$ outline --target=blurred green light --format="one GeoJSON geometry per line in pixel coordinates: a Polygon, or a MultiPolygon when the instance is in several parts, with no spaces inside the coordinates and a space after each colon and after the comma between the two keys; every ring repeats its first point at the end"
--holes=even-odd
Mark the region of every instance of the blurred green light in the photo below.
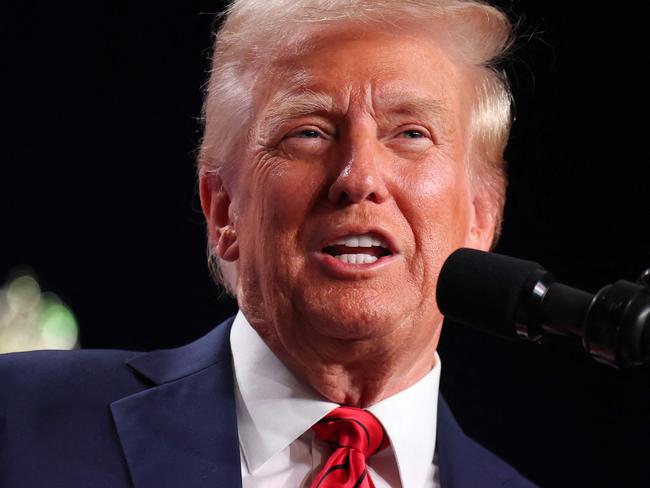
{"type": "Polygon", "coordinates": [[[77,322],[74,315],[68,307],[61,303],[47,296],[44,301],[42,314],[40,324],[42,338],[46,348],[61,349],[68,349],[73,348],[77,340],[78,331],[77,322]]]}

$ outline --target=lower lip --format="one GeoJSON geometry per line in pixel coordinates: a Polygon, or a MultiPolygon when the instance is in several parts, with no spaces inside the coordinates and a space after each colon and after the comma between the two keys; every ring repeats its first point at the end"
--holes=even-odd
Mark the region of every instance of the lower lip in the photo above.
{"type": "Polygon", "coordinates": [[[316,259],[323,268],[336,276],[345,278],[352,276],[358,277],[368,273],[373,273],[380,270],[396,261],[397,255],[382,256],[376,261],[372,263],[354,264],[344,262],[327,253],[317,252],[314,255],[316,259]]]}

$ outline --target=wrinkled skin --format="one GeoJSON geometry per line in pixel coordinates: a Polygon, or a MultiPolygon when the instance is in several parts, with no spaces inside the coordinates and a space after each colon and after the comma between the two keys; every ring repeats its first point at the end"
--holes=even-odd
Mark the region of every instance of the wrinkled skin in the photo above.
{"type": "Polygon", "coordinates": [[[254,118],[249,137],[242,137],[241,158],[232,176],[202,175],[200,195],[219,257],[236,265],[238,275],[236,289],[239,305],[248,320],[284,363],[328,399],[343,404],[366,407],[411,385],[431,370],[443,320],[434,299],[438,272],[449,253],[462,246],[488,250],[493,237],[494,222],[470,182],[466,131],[474,77],[471,69],[452,59],[445,47],[429,39],[396,37],[368,32],[363,35],[329,35],[317,40],[297,56],[278,57],[257,85],[254,118]],[[377,232],[391,242],[393,255],[380,265],[340,269],[326,264],[321,251],[336,236],[377,232]]]}

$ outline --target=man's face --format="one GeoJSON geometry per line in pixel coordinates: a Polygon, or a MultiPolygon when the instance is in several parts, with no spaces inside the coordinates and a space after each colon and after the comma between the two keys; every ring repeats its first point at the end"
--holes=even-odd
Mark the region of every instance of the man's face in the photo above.
{"type": "Polygon", "coordinates": [[[434,300],[437,277],[444,260],[456,247],[467,246],[487,248],[492,233],[478,228],[466,164],[468,115],[472,86],[467,68],[461,68],[432,40],[398,38],[368,33],[362,36],[326,35],[301,54],[277,58],[257,86],[252,131],[230,186],[229,214],[238,244],[238,297],[242,310],[268,341],[289,344],[304,336],[355,340],[367,338],[405,341],[405,347],[414,341],[437,341],[441,317],[434,300]]]}

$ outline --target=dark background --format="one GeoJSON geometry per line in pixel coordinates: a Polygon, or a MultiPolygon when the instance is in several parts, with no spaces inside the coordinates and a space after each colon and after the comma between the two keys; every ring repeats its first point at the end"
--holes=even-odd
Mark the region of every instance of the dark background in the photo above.
{"type": "MultiPolygon", "coordinates": [[[[19,264],[31,266],[44,289],[56,292],[74,310],[80,325],[80,341],[84,348],[149,349],[179,345],[200,336],[235,310],[233,303],[220,298],[206,270],[204,226],[196,193],[194,162],[200,131],[201,87],[206,78],[214,12],[222,8],[219,1],[155,2],[94,1],[78,6],[27,0],[3,2],[0,12],[0,115],[1,279],[19,264]]],[[[503,234],[497,251],[540,262],[563,282],[592,292],[620,278],[632,280],[650,264],[646,171],[648,146],[646,80],[639,70],[647,60],[646,25],[631,7],[596,10],[594,2],[500,2],[523,21],[516,51],[508,69],[517,101],[517,117],[507,154],[510,182],[503,234]]],[[[442,390],[465,430],[541,485],[551,487],[648,486],[647,464],[650,451],[650,368],[617,371],[595,363],[582,352],[577,340],[552,341],[542,347],[496,339],[447,323],[440,350],[443,362],[442,390]]]]}

